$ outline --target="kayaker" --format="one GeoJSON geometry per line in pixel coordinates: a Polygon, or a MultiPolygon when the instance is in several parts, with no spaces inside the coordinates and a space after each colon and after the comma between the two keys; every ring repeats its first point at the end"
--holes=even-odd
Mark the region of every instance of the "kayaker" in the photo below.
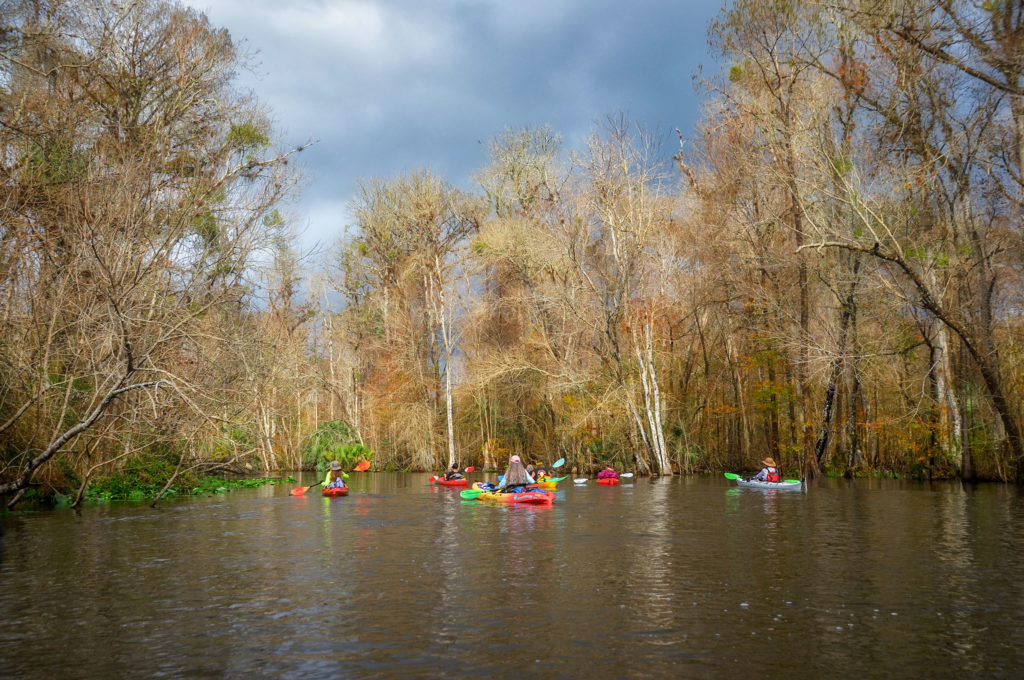
{"type": "Polygon", "coordinates": [[[606,465],[604,469],[599,472],[597,476],[598,479],[619,479],[619,473],[615,469],[610,466],[606,465]]]}
{"type": "Polygon", "coordinates": [[[761,463],[765,466],[755,475],[749,479],[757,481],[777,482],[781,481],[781,478],[775,462],[773,458],[767,457],[761,463]]]}
{"type": "Polygon", "coordinates": [[[523,465],[519,456],[514,454],[510,459],[509,465],[502,478],[499,486],[499,490],[504,491],[510,491],[523,486],[537,483],[534,479],[523,465]]]}
{"type": "Polygon", "coordinates": [[[445,474],[445,479],[448,481],[464,479],[463,475],[460,471],[460,467],[458,463],[453,463],[450,470],[445,474]]]}
{"type": "Polygon", "coordinates": [[[549,473],[545,467],[538,467],[535,472],[534,475],[535,480],[538,482],[544,481],[549,478],[549,473]]]}
{"type": "Polygon", "coordinates": [[[340,488],[346,486],[344,481],[341,463],[335,460],[330,463],[328,471],[323,484],[325,488],[340,488]]]}

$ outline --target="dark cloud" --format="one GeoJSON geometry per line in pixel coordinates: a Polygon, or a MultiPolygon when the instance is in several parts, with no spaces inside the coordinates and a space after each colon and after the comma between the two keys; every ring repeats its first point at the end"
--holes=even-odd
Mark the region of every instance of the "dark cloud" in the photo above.
{"type": "Polygon", "coordinates": [[[286,144],[316,139],[320,142],[302,155],[308,181],[295,208],[299,221],[308,224],[303,243],[333,241],[345,224],[346,209],[360,178],[385,177],[428,166],[460,186],[471,187],[471,174],[485,163],[483,142],[508,127],[547,124],[573,146],[604,116],[620,112],[654,130],[690,132],[700,106],[691,80],[699,65],[711,63],[704,31],[718,7],[713,3],[636,0],[627,3],[596,0],[440,0],[331,1],[229,0],[197,2],[192,3],[257,53],[255,73],[242,78],[272,110],[286,144]]]}

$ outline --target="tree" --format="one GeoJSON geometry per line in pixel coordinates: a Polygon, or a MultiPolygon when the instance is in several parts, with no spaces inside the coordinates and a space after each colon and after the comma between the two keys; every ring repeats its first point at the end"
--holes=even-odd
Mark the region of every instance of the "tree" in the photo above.
{"type": "Polygon", "coordinates": [[[4,76],[0,88],[0,140],[3,183],[0,288],[4,297],[0,429],[5,459],[0,478],[0,494],[13,494],[15,503],[47,461],[64,457],[92,431],[106,443],[92,442],[80,452],[87,462],[63,466],[69,471],[119,459],[118,449],[183,445],[190,426],[178,416],[189,411],[191,421],[212,425],[214,399],[205,379],[216,332],[210,319],[244,299],[252,256],[266,243],[265,215],[292,183],[283,155],[270,153],[267,121],[252,103],[231,89],[230,81],[240,58],[226,31],[215,29],[197,12],[153,0],[128,4],[54,2],[41,14],[33,2],[9,6],[2,46],[4,76]]]}

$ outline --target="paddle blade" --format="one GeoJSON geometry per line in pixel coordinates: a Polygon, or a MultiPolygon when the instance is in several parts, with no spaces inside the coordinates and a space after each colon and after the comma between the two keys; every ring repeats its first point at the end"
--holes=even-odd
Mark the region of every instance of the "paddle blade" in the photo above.
{"type": "Polygon", "coordinates": [[[619,475],[622,478],[630,478],[634,477],[634,473],[623,473],[619,475]]]}
{"type": "Polygon", "coordinates": [[[782,480],[786,483],[803,483],[803,480],[791,479],[785,479],[787,480],[782,480]]]}
{"type": "Polygon", "coordinates": [[[475,467],[474,466],[470,466],[466,468],[464,472],[467,473],[473,472],[475,469],[475,467]]]}
{"type": "Polygon", "coordinates": [[[568,477],[566,476],[561,476],[563,477],[557,477],[546,481],[555,482],[559,482],[564,480],[568,477]]]}
{"type": "Polygon", "coordinates": [[[560,458],[553,464],[552,464],[551,468],[554,469],[558,468],[565,464],[565,460],[564,458],[560,458]]]}
{"type": "Polygon", "coordinates": [[[432,475],[429,479],[430,482],[434,482],[437,481],[438,477],[432,475]]]}
{"type": "Polygon", "coordinates": [[[366,471],[370,466],[370,461],[362,461],[353,469],[358,472],[366,471]]]}
{"type": "Polygon", "coordinates": [[[583,484],[587,483],[588,479],[586,478],[576,478],[575,480],[574,478],[574,483],[579,484],[583,484]]]}
{"type": "Polygon", "coordinates": [[[295,496],[300,496],[304,495],[306,491],[311,487],[307,486],[304,486],[302,487],[298,487],[294,489],[290,492],[290,495],[295,496]]]}
{"type": "Polygon", "coordinates": [[[468,489],[460,492],[460,496],[464,499],[469,500],[475,499],[483,493],[484,491],[477,489],[468,489]]]}
{"type": "Polygon", "coordinates": [[[733,473],[727,472],[725,472],[724,475],[727,479],[733,480],[737,480],[742,479],[741,475],[733,473]]]}

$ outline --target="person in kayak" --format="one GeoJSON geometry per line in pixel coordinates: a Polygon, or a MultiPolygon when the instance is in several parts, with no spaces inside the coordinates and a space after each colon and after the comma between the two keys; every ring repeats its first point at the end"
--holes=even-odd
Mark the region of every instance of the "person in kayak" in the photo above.
{"type": "Polygon", "coordinates": [[[754,476],[748,479],[755,481],[777,482],[781,481],[781,478],[775,462],[773,458],[767,457],[762,462],[764,467],[754,476]]]}
{"type": "Polygon", "coordinates": [[[461,473],[459,464],[457,462],[452,464],[451,469],[446,473],[444,477],[446,481],[459,480],[464,479],[464,475],[461,473]]]}
{"type": "Polygon", "coordinates": [[[539,482],[544,481],[550,478],[550,476],[546,468],[542,466],[538,466],[533,475],[536,481],[539,482]]]}
{"type": "Polygon", "coordinates": [[[619,473],[615,469],[610,466],[606,465],[604,469],[599,472],[597,476],[598,479],[619,479],[619,473]]]}
{"type": "Polygon", "coordinates": [[[510,459],[509,465],[504,474],[499,485],[499,491],[520,491],[527,485],[531,485],[536,483],[534,479],[523,465],[518,455],[513,455],[510,459]]]}
{"type": "Polygon", "coordinates": [[[342,488],[346,486],[344,479],[344,475],[340,461],[335,460],[330,463],[328,471],[323,484],[325,488],[342,488]]]}

